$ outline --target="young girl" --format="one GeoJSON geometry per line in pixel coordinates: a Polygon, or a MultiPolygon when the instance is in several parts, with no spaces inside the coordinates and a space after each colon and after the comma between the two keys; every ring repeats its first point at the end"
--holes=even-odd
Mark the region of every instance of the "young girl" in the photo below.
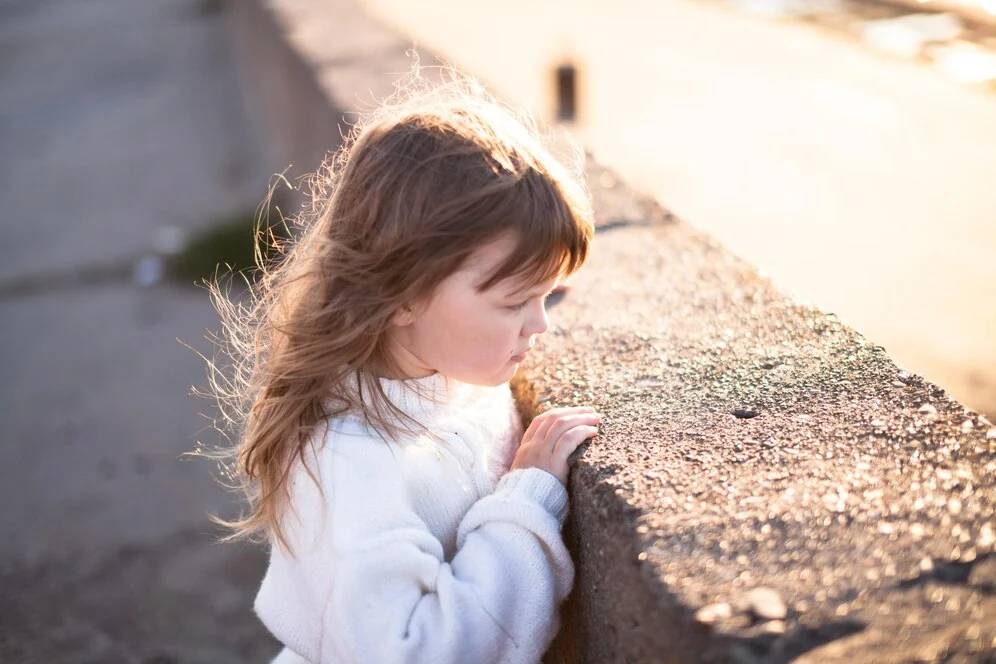
{"type": "Polygon", "coordinates": [[[286,646],[274,662],[392,662],[538,663],[558,628],[558,606],[572,587],[574,567],[560,535],[567,508],[568,455],[595,432],[601,415],[586,407],[552,409],[536,417],[524,433],[507,383],[547,325],[544,298],[585,261],[592,235],[591,205],[577,162],[572,171],[555,160],[539,140],[536,126],[491,98],[473,81],[459,79],[385,106],[355,128],[316,192],[317,205],[290,251],[265,276],[248,311],[215,295],[237,348],[242,348],[239,394],[247,406],[238,422],[237,469],[251,506],[239,521],[223,522],[235,531],[229,539],[262,535],[271,543],[269,565],[254,604],[260,620],[286,646]]]}

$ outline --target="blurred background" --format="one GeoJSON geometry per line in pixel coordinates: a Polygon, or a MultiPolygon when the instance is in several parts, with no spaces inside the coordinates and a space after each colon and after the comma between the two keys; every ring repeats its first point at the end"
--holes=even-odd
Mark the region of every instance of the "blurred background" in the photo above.
{"type": "MultiPolygon", "coordinates": [[[[0,223],[6,250],[0,269],[0,418],[5,462],[0,469],[0,661],[262,662],[278,648],[248,611],[266,561],[261,548],[212,545],[206,512],[233,514],[234,501],[212,481],[212,464],[180,456],[200,443],[222,442],[211,429],[212,403],[190,396],[190,387],[206,385],[204,359],[214,352],[205,332],[219,327],[205,290],[192,285],[222,263],[249,265],[253,218],[274,174],[289,166],[273,156],[261,110],[254,106],[233,40],[232,9],[239,0],[0,0],[0,223]]],[[[431,65],[437,55],[480,77],[498,93],[576,134],[599,160],[696,227],[713,235],[799,298],[839,315],[911,371],[921,373],[973,408],[996,415],[996,121],[996,10],[990,1],[884,3],[846,0],[562,0],[474,3],[451,0],[279,0],[280,5],[326,5],[342,17],[322,38],[358,44],[357,62],[376,49],[345,18],[363,13],[398,33],[431,65]]],[[[369,101],[372,85],[360,75],[342,97],[369,101]]],[[[383,70],[378,84],[403,72],[383,70]]]]}
{"type": "Polygon", "coordinates": [[[781,288],[838,316],[887,350],[902,365],[939,383],[971,407],[996,415],[996,129],[996,6],[991,1],[967,2],[964,11],[923,14],[922,9],[962,9],[911,0],[910,5],[824,0],[639,1],[565,0],[470,3],[457,0],[363,0],[378,16],[430,50],[477,74],[509,98],[552,120],[561,110],[557,68],[574,67],[575,132],[597,157],[692,225],[711,234],[771,277],[781,288]]]}

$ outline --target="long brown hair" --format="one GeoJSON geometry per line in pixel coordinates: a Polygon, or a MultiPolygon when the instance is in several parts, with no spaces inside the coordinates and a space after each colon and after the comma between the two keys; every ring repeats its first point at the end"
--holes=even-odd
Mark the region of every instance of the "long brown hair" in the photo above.
{"type": "Polygon", "coordinates": [[[401,306],[429,297],[440,282],[458,269],[474,250],[511,230],[519,245],[479,290],[484,290],[511,276],[533,284],[576,271],[585,260],[593,230],[590,198],[583,177],[583,153],[573,142],[566,157],[553,158],[534,119],[497,101],[475,80],[447,69],[448,81],[429,85],[415,69],[394,96],[357,123],[341,148],[311,180],[312,205],[293,220],[297,239],[280,247],[280,258],[260,265],[260,278],[251,289],[249,304],[228,298],[214,282],[211,296],[224,324],[224,350],[233,361],[227,370],[211,364],[212,392],[222,408],[221,426],[235,444],[208,455],[222,462],[226,474],[247,497],[250,511],[231,521],[213,518],[232,532],[223,540],[252,539],[263,534],[288,546],[279,522],[288,499],[288,474],[296,457],[305,463],[304,453],[318,426],[348,412],[359,414],[379,435],[396,439],[421,428],[388,400],[377,377],[401,375],[385,344],[393,315],[401,306]]]}

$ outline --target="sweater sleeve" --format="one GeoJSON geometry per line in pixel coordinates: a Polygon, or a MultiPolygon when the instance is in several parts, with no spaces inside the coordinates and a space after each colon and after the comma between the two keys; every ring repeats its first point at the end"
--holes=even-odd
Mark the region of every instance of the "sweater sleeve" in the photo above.
{"type": "Polygon", "coordinates": [[[504,475],[493,493],[475,502],[460,521],[455,555],[447,562],[442,545],[407,502],[398,471],[358,472],[353,464],[343,464],[335,474],[337,506],[331,586],[322,614],[321,662],[434,663],[538,663],[559,627],[557,608],[572,587],[574,568],[560,532],[567,509],[567,491],[556,477],[538,468],[520,469],[504,475]]]}

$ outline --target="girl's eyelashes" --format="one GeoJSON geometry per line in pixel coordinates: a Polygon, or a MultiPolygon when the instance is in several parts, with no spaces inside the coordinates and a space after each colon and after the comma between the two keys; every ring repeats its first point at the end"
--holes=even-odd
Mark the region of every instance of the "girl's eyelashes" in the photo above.
{"type": "MultiPolygon", "coordinates": [[[[513,305],[507,305],[505,308],[511,311],[519,311],[525,308],[533,298],[530,298],[520,303],[513,305]]],[[[539,295],[538,297],[545,302],[546,299],[551,295],[552,291],[539,295]]]]}

